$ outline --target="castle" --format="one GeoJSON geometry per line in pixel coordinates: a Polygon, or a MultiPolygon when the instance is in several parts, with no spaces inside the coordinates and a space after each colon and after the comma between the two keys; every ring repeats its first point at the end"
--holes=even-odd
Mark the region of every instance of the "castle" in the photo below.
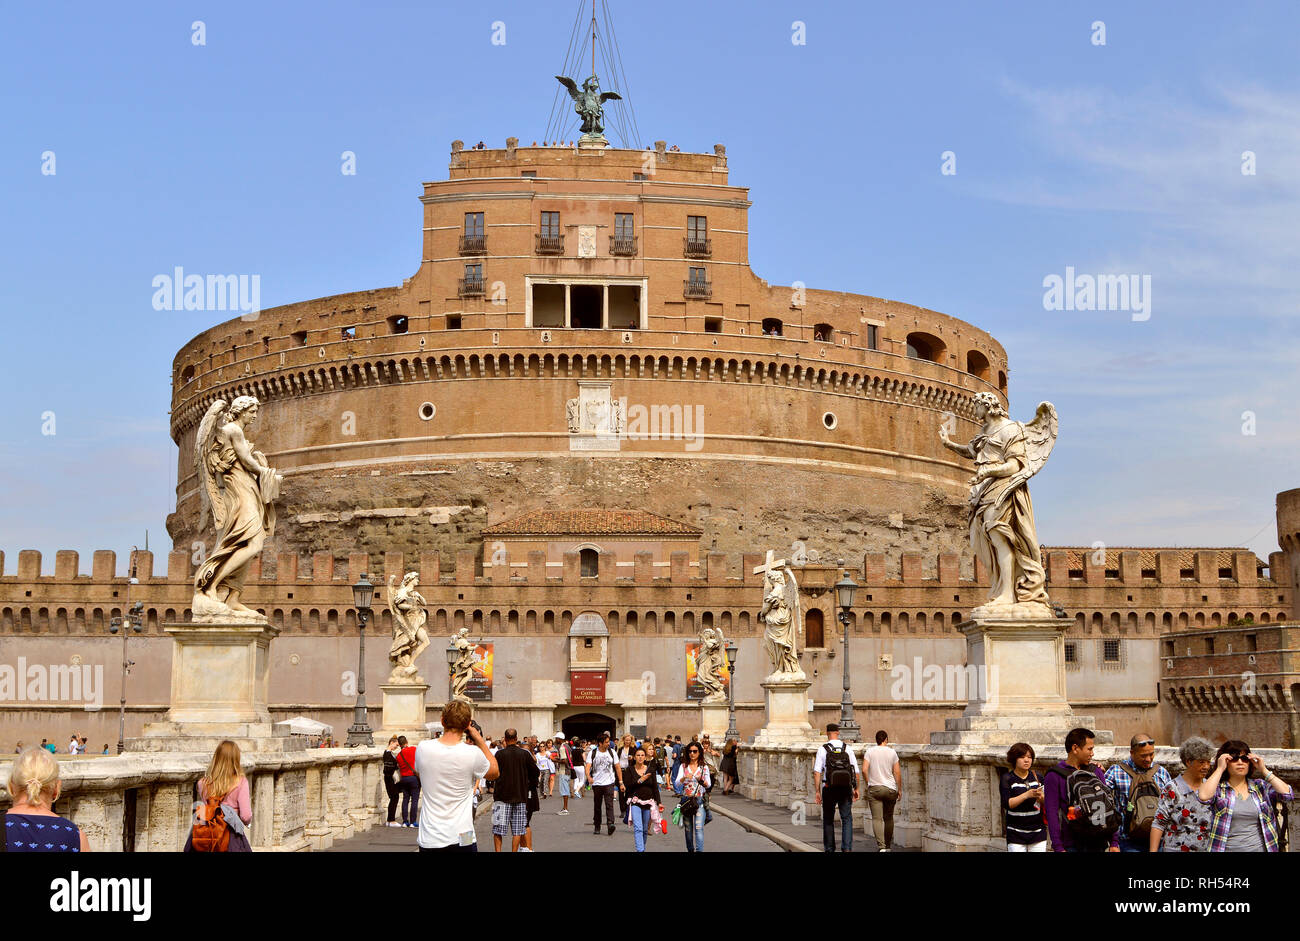
{"type": "MultiPolygon", "coordinates": [[[[400,285],[282,306],[212,327],[186,344],[174,359],[171,434],[179,449],[175,512],[166,521],[175,547],[158,575],[151,552],[135,553],[131,586],[112,552],[96,552],[88,578],[75,552],[59,552],[51,575],[36,552],[20,552],[16,574],[0,573],[0,662],[104,664],[107,704],[119,697],[120,642],[106,628],[136,600],[144,603],[144,633],[131,644],[127,733],[166,711],[171,655],[163,623],[188,619],[193,569],[205,547],[193,453],[198,422],[213,401],[254,394],[263,404],[251,437],[284,478],[279,525],[243,596],[282,632],[272,647],[271,707],[278,717],[304,712],[345,728],[351,708],[358,640],[350,583],[365,571],[376,584],[418,571],[436,643],[423,658],[432,708],[443,696],[438,639],[462,627],[493,648],[490,692],[478,708],[485,729],[694,731],[700,719],[687,682],[688,645],[708,626],[739,644],[735,688],[739,731],[750,735],[762,724],[761,565],[767,549],[791,560],[801,584],[800,644],[817,724],[839,716],[841,642],[831,586],[847,568],[861,585],[849,625],[854,698],[864,727],[887,727],[896,741],[920,741],[965,702],[954,690],[903,681],[905,671],[963,665],[966,639],[955,629],[988,583],[966,546],[965,501],[970,468],[940,447],[939,424],[964,441],[976,431],[970,398],[983,390],[1006,399],[1009,368],[1004,350],[990,334],[943,314],[870,296],[767,284],[748,267],[748,189],[730,184],[725,148],[710,153],[518,144],[512,137],[502,149],[452,147],[449,179],[424,184],[421,265],[400,285]]],[[[1295,591],[1300,583],[1300,490],[1278,495],[1279,550],[1265,563],[1243,548],[1045,548],[1050,596],[1074,622],[1065,642],[1070,703],[1122,737],[1147,729],[1165,743],[1193,731],[1297,748],[1295,591]]],[[[69,730],[115,740],[117,718],[69,700],[15,701],[0,688],[0,711],[13,739],[56,738],[69,730]]],[[[372,689],[387,672],[385,643],[370,645],[365,672],[372,689]]],[[[380,592],[370,631],[392,631],[380,592]]]]}

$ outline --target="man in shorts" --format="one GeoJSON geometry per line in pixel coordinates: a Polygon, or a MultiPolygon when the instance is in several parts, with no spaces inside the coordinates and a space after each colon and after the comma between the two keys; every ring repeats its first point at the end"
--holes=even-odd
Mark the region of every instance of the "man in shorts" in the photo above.
{"type": "Polygon", "coordinates": [[[494,755],[501,774],[495,781],[492,814],[492,825],[494,848],[497,853],[501,851],[504,838],[511,838],[511,852],[518,852],[528,827],[527,805],[530,792],[534,792],[537,786],[539,772],[533,756],[518,744],[516,729],[510,728],[504,732],[504,744],[494,755]]]}

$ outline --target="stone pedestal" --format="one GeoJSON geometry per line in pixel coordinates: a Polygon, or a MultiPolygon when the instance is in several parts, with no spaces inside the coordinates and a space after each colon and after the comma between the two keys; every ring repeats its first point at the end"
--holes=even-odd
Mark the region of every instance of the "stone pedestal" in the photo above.
{"type": "Polygon", "coordinates": [[[375,735],[377,743],[384,744],[391,735],[406,735],[411,742],[426,738],[426,724],[425,695],[430,687],[426,684],[383,684],[381,688],[383,695],[382,727],[375,735]]]}
{"type": "MultiPolygon", "coordinates": [[[[967,638],[967,663],[965,675],[969,700],[961,718],[945,720],[945,730],[931,734],[931,746],[1008,746],[1021,741],[1036,745],[1059,745],[1070,729],[1080,726],[1092,728],[1093,717],[1073,715],[1066,694],[1064,633],[1073,621],[1054,617],[976,619],[958,625],[967,638]]],[[[1110,732],[1098,732],[1097,744],[1108,744],[1112,739],[1110,732]]]]}
{"type": "Polygon", "coordinates": [[[930,826],[920,837],[923,851],[964,852],[1001,851],[1006,847],[998,804],[998,766],[989,760],[989,751],[997,753],[1018,742],[1030,743],[1039,755],[1060,754],[1066,734],[1075,727],[1093,728],[1099,746],[1113,742],[1112,732],[1095,730],[1093,717],[1072,714],[1066,694],[1063,634],[1072,622],[1062,618],[1036,616],[1016,618],[976,618],[958,625],[967,638],[967,705],[961,717],[946,720],[944,731],[931,733],[930,742],[920,753],[930,826]]]}
{"type": "Polygon", "coordinates": [[[198,623],[165,623],[162,629],[173,638],[170,707],[165,721],[146,724],[141,737],[127,741],[127,750],[161,752],[211,752],[223,739],[234,739],[243,751],[295,751],[305,748],[305,742],[273,727],[267,706],[269,679],[269,646],[280,630],[262,622],[210,624],[198,623]]]}
{"type": "Polygon", "coordinates": [[[808,691],[812,684],[805,678],[770,680],[761,683],[766,693],[766,722],[755,738],[754,744],[761,745],[787,744],[813,741],[816,735],[808,720],[808,691]]]}
{"type": "Polygon", "coordinates": [[[701,703],[701,736],[708,735],[713,743],[720,748],[724,742],[729,723],[729,708],[726,702],[720,703],[701,703]]]}

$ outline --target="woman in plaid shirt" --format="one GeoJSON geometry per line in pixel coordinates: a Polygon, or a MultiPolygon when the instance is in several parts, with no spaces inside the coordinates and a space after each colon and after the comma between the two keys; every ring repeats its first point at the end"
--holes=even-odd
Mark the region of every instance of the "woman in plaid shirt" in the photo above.
{"type": "Polygon", "coordinates": [[[1215,771],[1200,785],[1199,796],[1202,804],[1208,805],[1214,816],[1210,828],[1210,852],[1278,852],[1279,841],[1271,806],[1272,795],[1276,794],[1284,800],[1292,800],[1292,788],[1266,768],[1262,759],[1251,753],[1246,742],[1231,740],[1221,745],[1217,753],[1215,771]],[[1258,778],[1248,777],[1252,770],[1258,774],[1258,778]]]}

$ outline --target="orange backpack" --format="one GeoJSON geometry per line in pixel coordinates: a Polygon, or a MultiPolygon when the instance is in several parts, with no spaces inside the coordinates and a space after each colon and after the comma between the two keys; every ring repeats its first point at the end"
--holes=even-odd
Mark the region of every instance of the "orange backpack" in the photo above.
{"type": "Polygon", "coordinates": [[[220,808],[222,798],[209,796],[206,800],[196,805],[191,833],[191,847],[194,852],[228,852],[230,838],[230,828],[220,808]]]}

